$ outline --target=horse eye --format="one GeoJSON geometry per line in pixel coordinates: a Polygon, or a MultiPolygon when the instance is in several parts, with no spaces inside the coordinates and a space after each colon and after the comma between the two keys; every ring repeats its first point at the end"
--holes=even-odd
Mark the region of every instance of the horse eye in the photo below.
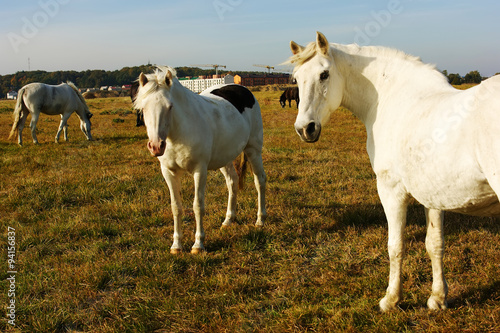
{"type": "Polygon", "coordinates": [[[329,71],[326,70],[320,74],[320,80],[323,81],[329,78],[329,71]]]}

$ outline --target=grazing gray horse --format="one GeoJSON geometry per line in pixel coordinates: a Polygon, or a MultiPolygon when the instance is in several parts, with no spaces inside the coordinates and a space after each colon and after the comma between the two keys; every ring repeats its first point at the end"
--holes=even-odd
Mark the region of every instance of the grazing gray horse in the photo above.
{"type": "Polygon", "coordinates": [[[68,142],[67,131],[67,121],[72,113],[76,112],[80,119],[80,127],[88,140],[92,140],[90,119],[92,115],[83,97],[74,84],[70,82],[66,82],[56,86],[39,83],[33,83],[26,85],[19,91],[16,105],[14,111],[14,123],[8,139],[12,138],[16,131],[18,132],[18,143],[22,146],[22,132],[27,117],[31,112],[31,124],[30,124],[33,142],[38,145],[36,134],[36,126],[40,113],[51,115],[61,114],[61,121],[54,141],[58,143],[61,131],[64,129],[64,138],[68,142]]]}

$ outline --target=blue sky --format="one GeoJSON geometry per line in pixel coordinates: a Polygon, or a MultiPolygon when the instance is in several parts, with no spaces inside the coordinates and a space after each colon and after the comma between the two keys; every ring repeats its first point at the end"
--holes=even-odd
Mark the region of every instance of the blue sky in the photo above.
{"type": "Polygon", "coordinates": [[[314,40],[316,30],[323,32],[330,42],[391,46],[420,57],[426,62],[436,64],[439,69],[464,75],[472,70],[479,70],[484,77],[500,72],[500,2],[491,0],[470,1],[458,0],[374,0],[370,1],[310,0],[277,0],[273,1],[251,0],[120,1],[116,0],[40,0],[36,1],[3,1],[0,13],[0,75],[9,74],[28,69],[28,57],[32,70],[78,70],[97,69],[112,70],[149,63],[176,66],[188,66],[194,64],[225,64],[229,70],[261,70],[252,64],[263,64],[286,70],[277,66],[290,56],[289,41],[293,40],[302,45],[314,40]]]}

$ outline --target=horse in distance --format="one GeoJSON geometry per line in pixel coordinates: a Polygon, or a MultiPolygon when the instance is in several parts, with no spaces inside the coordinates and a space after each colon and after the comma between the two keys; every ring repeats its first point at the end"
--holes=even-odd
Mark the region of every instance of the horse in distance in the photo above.
{"type": "Polygon", "coordinates": [[[229,193],[227,213],[222,226],[230,225],[236,218],[236,198],[239,180],[244,176],[238,176],[232,162],[243,152],[251,166],[258,195],[258,208],[256,226],[262,226],[267,215],[265,207],[265,188],[266,178],[262,160],[263,128],[260,107],[252,93],[243,86],[232,84],[220,85],[209,88],[199,95],[182,86],[176,76],[175,69],[168,67],[160,67],[152,74],[141,74],[138,81],[139,85],[135,99],[134,107],[143,111],[145,123],[149,140],[147,146],[151,154],[159,159],[163,176],[169,188],[174,222],[173,242],[170,253],[176,254],[182,251],[182,229],[181,225],[183,211],[180,193],[180,178],[187,171],[194,176],[195,194],[193,206],[196,223],[195,243],[192,247],[191,253],[199,253],[205,250],[203,243],[205,236],[203,221],[205,213],[204,198],[208,170],[220,170],[225,177],[229,193]]]}
{"type": "Polygon", "coordinates": [[[280,103],[283,109],[286,105],[287,100],[289,104],[289,107],[291,107],[291,103],[293,99],[296,103],[298,109],[299,101],[299,96],[298,87],[290,87],[285,89],[285,90],[280,97],[280,103]]]}
{"type": "Polygon", "coordinates": [[[14,112],[14,122],[8,139],[14,136],[17,130],[18,138],[18,144],[22,146],[22,132],[28,115],[31,114],[31,132],[34,144],[38,144],[38,140],[36,134],[36,127],[40,113],[51,115],[61,115],[61,121],[54,141],[58,143],[61,132],[64,131],[64,138],[68,142],[67,129],[67,122],[72,113],[76,112],[80,119],[80,128],[88,140],[93,140],[91,134],[91,124],[90,119],[92,115],[86,103],[84,98],[73,83],[69,82],[58,85],[51,85],[40,83],[31,83],[21,88],[19,92],[14,112]]]}
{"type": "Polygon", "coordinates": [[[377,189],[388,223],[388,248],[390,263],[389,283],[385,296],[379,304],[382,311],[394,310],[402,297],[401,271],[404,247],[407,206],[412,197],[424,206],[427,223],[425,246],[431,261],[433,278],[432,291],[427,303],[429,309],[443,309],[447,307],[447,284],[443,271],[444,238],[443,233],[444,210],[479,216],[500,216],[500,174],[497,169],[500,164],[500,124],[498,117],[500,110],[500,76],[495,76],[468,90],[457,90],[450,85],[445,77],[432,66],[423,63],[420,59],[396,50],[383,47],[348,45],[329,43],[325,36],[318,32],[315,41],[304,47],[292,41],[290,47],[293,55],[287,61],[295,66],[293,75],[298,84],[301,102],[294,128],[303,141],[312,143],[318,141],[331,113],[342,105],[349,109],[364,123],[367,133],[367,151],[377,179],[377,189]]]}
{"type": "MultiPolygon", "coordinates": [[[[134,81],[131,86],[130,93],[130,95],[132,103],[134,103],[136,98],[138,89],[139,87],[139,83],[138,81],[134,81]]],[[[142,110],[140,110],[136,109],[136,127],[144,126],[144,118],[142,110]]]]}

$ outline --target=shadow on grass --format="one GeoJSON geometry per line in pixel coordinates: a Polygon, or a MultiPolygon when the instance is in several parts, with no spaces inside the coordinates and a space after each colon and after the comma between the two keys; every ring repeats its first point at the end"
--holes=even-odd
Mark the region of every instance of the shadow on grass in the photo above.
{"type": "Polygon", "coordinates": [[[453,309],[459,309],[459,308],[485,304],[489,301],[493,301],[500,298],[500,281],[498,278],[494,281],[484,286],[479,286],[475,288],[471,286],[470,290],[466,291],[454,298],[449,299],[449,307],[453,309]]]}
{"type": "MultiPolygon", "coordinates": [[[[320,212],[321,215],[330,217],[338,222],[333,225],[327,231],[334,232],[343,229],[347,226],[353,226],[357,228],[366,229],[376,226],[387,227],[387,222],[382,204],[368,205],[363,204],[347,205],[334,204],[326,206],[322,205],[305,205],[299,203],[300,207],[309,210],[313,209],[320,212]]],[[[500,221],[495,220],[495,218],[469,216],[456,213],[445,212],[444,223],[444,232],[445,236],[475,230],[485,230],[494,233],[500,233],[500,221]]],[[[426,221],[424,207],[417,203],[408,206],[407,219],[406,226],[420,226],[425,228],[421,232],[413,235],[418,241],[425,241],[426,231],[425,229],[426,221]]]]}

